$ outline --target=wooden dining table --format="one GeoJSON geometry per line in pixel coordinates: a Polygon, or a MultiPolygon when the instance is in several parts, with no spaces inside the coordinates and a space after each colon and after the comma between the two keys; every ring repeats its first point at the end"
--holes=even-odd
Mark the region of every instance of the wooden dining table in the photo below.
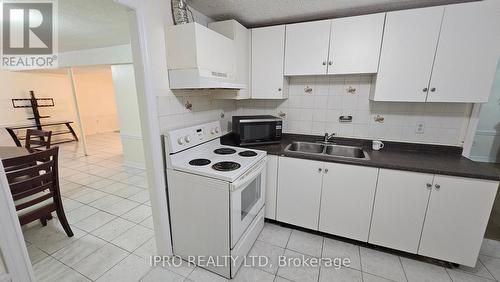
{"type": "Polygon", "coordinates": [[[30,153],[27,149],[23,147],[9,146],[0,146],[0,159],[4,159],[22,156],[30,154],[30,153]]]}

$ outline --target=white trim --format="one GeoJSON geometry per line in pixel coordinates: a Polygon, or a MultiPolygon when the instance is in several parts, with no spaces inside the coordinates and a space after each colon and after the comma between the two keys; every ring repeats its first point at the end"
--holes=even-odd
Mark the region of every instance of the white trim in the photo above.
{"type": "Polygon", "coordinates": [[[149,49],[152,48],[149,34],[151,31],[148,26],[148,9],[156,9],[151,7],[152,3],[148,1],[132,0],[115,0],[115,2],[120,3],[132,9],[129,14],[131,42],[138,101],[142,133],[147,176],[151,202],[157,251],[158,255],[172,255],[172,250],[169,217],[167,208],[166,189],[166,180],[164,175],[163,154],[156,96],[154,91],[153,74],[152,74],[154,66],[152,62],[155,58],[150,57],[149,49]]]}
{"type": "Polygon", "coordinates": [[[466,131],[466,135],[465,135],[462,155],[469,158],[477,128],[478,125],[481,107],[481,104],[475,103],[477,104],[473,104],[472,110],[469,121],[466,131]]]}
{"type": "Polygon", "coordinates": [[[143,137],[139,135],[124,134],[120,133],[120,137],[124,139],[135,140],[143,140],[143,137]]]}
{"type": "Polygon", "coordinates": [[[11,278],[12,282],[29,282],[36,282],[33,271],[18,218],[12,198],[2,162],[0,160],[0,224],[1,228],[0,237],[0,246],[4,262],[11,278]]]}
{"type": "Polygon", "coordinates": [[[59,68],[96,65],[126,64],[132,63],[132,59],[131,48],[130,44],[124,44],[122,45],[117,45],[106,47],[80,50],[64,52],[59,53],[59,68]]]}
{"type": "Polygon", "coordinates": [[[500,132],[498,132],[495,130],[477,130],[476,133],[476,135],[489,136],[499,136],[500,134],[500,132]]]}
{"type": "Polygon", "coordinates": [[[143,169],[145,170],[146,168],[145,164],[137,162],[130,161],[126,160],[123,161],[123,166],[132,168],[143,169]]]}

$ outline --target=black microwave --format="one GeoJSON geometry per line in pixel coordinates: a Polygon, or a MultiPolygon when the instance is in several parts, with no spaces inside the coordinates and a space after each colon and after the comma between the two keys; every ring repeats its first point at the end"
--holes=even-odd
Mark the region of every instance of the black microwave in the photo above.
{"type": "Polygon", "coordinates": [[[232,130],[236,138],[236,142],[240,145],[250,145],[265,144],[280,143],[282,132],[282,119],[280,118],[269,115],[256,115],[252,116],[232,116],[232,130]]]}

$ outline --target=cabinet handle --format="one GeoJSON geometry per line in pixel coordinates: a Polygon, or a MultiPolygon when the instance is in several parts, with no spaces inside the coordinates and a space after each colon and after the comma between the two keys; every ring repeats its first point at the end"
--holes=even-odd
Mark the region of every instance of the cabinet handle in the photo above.
{"type": "Polygon", "coordinates": [[[333,63],[334,62],[330,61],[329,60],[328,65],[332,65],[333,63]]]}
{"type": "Polygon", "coordinates": [[[328,169],[326,167],[324,170],[325,173],[328,173],[328,169]]]}
{"type": "Polygon", "coordinates": [[[427,183],[426,186],[429,190],[430,189],[432,188],[432,184],[431,183],[427,183]]]}
{"type": "Polygon", "coordinates": [[[434,88],[433,86],[430,90],[431,92],[435,92],[436,90],[435,86],[434,88]]]}
{"type": "Polygon", "coordinates": [[[439,184],[435,184],[435,189],[438,190],[440,189],[440,185],[439,184]]]}
{"type": "Polygon", "coordinates": [[[318,168],[318,173],[321,173],[322,172],[322,168],[318,168]]]}
{"type": "Polygon", "coordinates": [[[328,63],[325,61],[324,60],[322,64],[325,65],[328,63]]]}
{"type": "Polygon", "coordinates": [[[282,91],[282,88],[278,88],[278,91],[282,91]]]}
{"type": "Polygon", "coordinates": [[[422,89],[423,92],[427,92],[428,90],[428,88],[426,87],[422,89]]]}

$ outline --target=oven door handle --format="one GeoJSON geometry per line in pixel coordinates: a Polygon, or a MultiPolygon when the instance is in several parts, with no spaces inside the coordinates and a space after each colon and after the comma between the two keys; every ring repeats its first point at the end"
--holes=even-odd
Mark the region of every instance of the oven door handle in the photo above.
{"type": "Polygon", "coordinates": [[[257,176],[261,174],[264,169],[266,168],[267,161],[267,157],[266,155],[259,163],[258,162],[254,168],[247,172],[241,177],[236,181],[231,184],[230,188],[232,192],[233,192],[245,187],[247,184],[254,180],[257,176]]]}

